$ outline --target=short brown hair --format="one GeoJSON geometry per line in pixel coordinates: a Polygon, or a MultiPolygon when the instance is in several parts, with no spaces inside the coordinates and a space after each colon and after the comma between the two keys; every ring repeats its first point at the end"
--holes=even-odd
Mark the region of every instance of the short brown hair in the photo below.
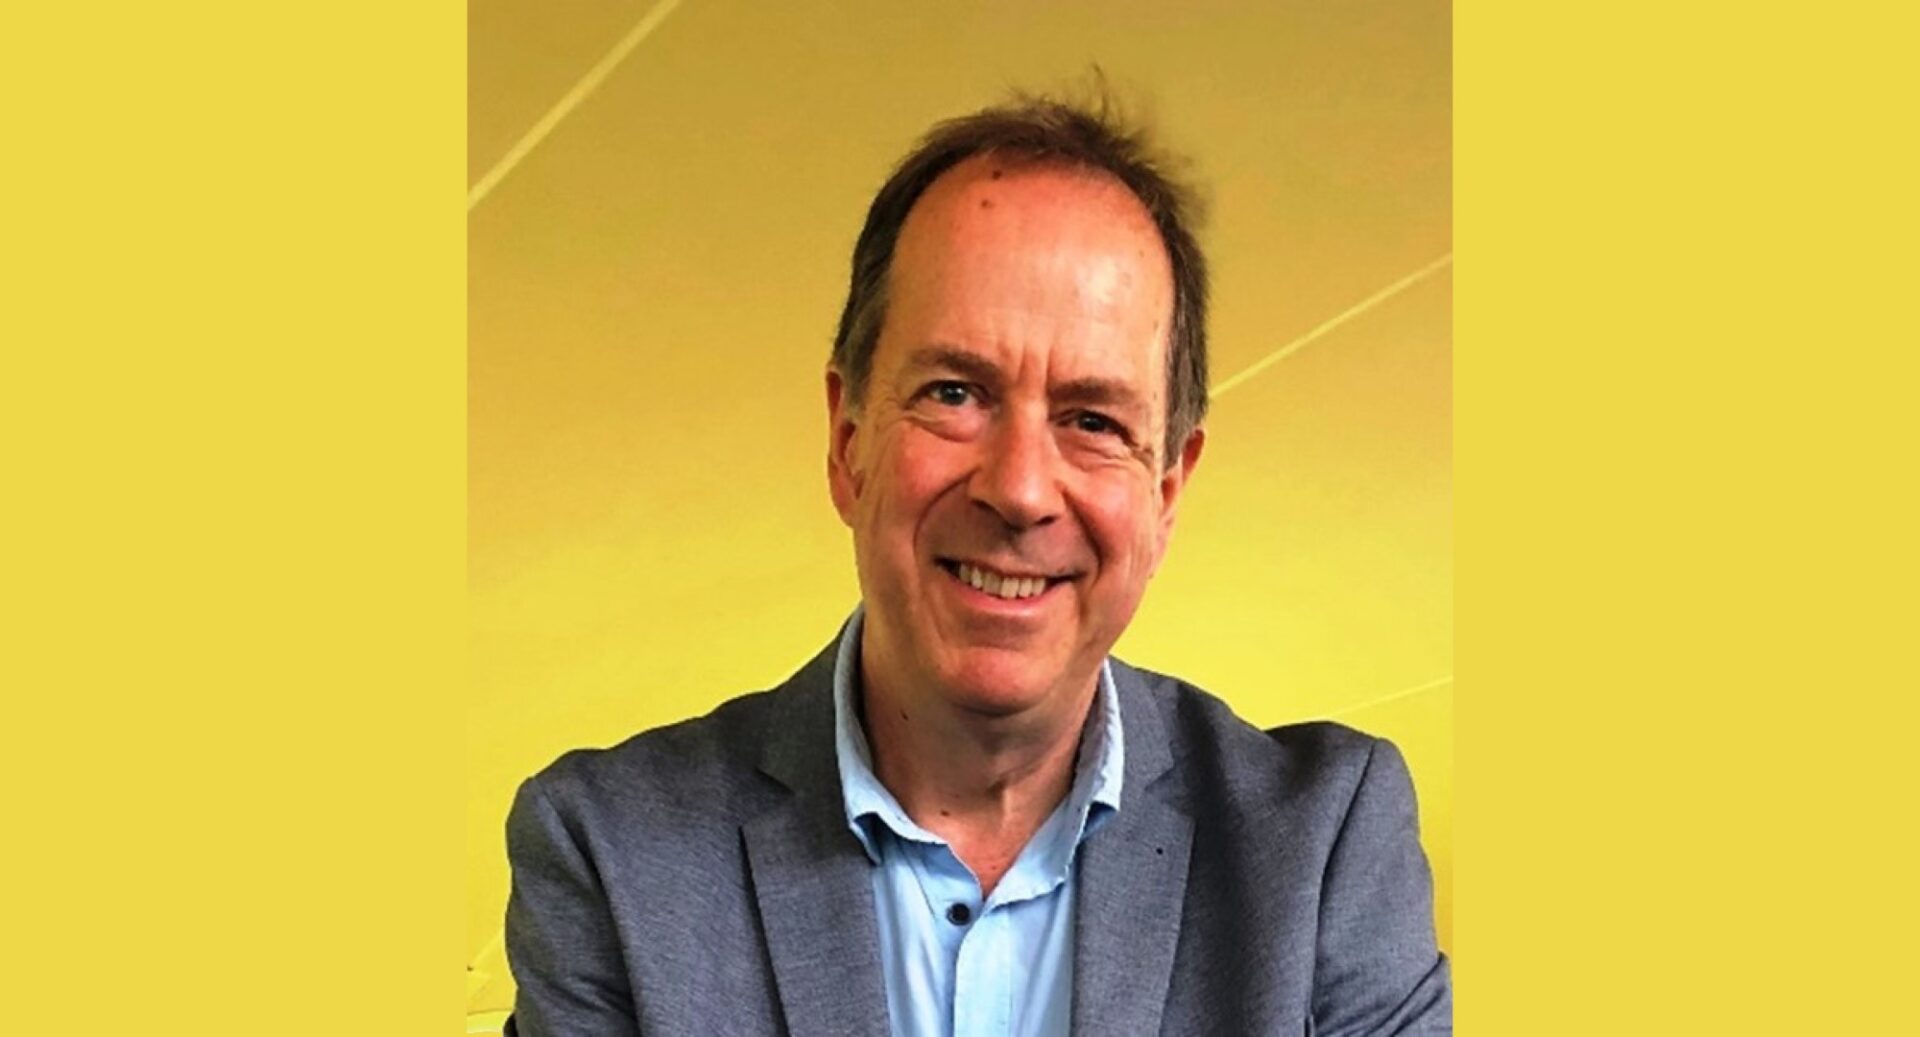
{"type": "Polygon", "coordinates": [[[849,289],[830,360],[845,381],[847,397],[856,406],[864,399],[873,356],[885,318],[889,270],[900,232],[914,203],[939,176],[966,159],[988,153],[1024,160],[1103,172],[1115,178],[1141,202],[1155,224],[1170,260],[1174,293],[1168,352],[1166,453],[1162,464],[1173,464],[1187,436],[1203,421],[1207,407],[1207,270],[1192,229],[1200,220],[1200,204],[1193,190],[1169,172],[1177,161],[1156,149],[1142,128],[1124,123],[1103,91],[1095,101],[1085,105],[1020,94],[1008,103],[938,123],[896,167],[873,200],[853,253],[849,289]]]}

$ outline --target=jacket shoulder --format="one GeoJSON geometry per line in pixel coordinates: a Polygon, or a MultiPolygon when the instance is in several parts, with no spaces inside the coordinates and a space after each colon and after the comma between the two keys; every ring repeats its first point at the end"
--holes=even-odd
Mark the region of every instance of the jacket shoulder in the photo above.
{"type": "Polygon", "coordinates": [[[711,816],[754,789],[764,780],[758,773],[758,755],[779,691],[759,691],[728,700],[705,715],[642,731],[611,747],[568,750],[526,781],[526,792],[537,792],[565,813],[685,813],[711,816]]]}
{"type": "Polygon", "coordinates": [[[1336,722],[1319,720],[1292,723],[1264,729],[1244,720],[1223,700],[1196,685],[1176,677],[1128,667],[1143,684],[1165,722],[1177,769],[1186,773],[1189,784],[1264,803],[1321,801],[1342,806],[1351,799],[1367,769],[1383,754],[1397,763],[1400,757],[1390,742],[1336,722]]]}

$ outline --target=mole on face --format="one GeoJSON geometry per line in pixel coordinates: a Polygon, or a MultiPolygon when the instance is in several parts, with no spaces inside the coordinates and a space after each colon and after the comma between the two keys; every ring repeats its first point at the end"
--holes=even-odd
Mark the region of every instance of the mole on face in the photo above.
{"type": "Polygon", "coordinates": [[[983,209],[989,209],[993,207],[993,203],[991,199],[987,198],[982,198],[979,206],[983,209]]]}
{"type": "Polygon", "coordinates": [[[994,168],[990,174],[990,178],[996,180],[1000,179],[1002,176],[1003,170],[999,168],[994,168]]]}

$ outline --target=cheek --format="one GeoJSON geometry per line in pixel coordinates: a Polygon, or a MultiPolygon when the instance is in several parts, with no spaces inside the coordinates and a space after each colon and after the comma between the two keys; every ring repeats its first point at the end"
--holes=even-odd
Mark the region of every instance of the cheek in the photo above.
{"type": "Polygon", "coordinates": [[[913,538],[933,510],[965,472],[964,447],[910,426],[903,426],[885,442],[877,445],[863,506],[867,527],[890,542],[885,549],[890,553],[910,551],[913,538]]]}
{"type": "Polygon", "coordinates": [[[1141,478],[1088,480],[1077,495],[1088,533],[1102,557],[1104,566],[1126,572],[1150,567],[1155,544],[1159,512],[1153,486],[1141,478]]]}

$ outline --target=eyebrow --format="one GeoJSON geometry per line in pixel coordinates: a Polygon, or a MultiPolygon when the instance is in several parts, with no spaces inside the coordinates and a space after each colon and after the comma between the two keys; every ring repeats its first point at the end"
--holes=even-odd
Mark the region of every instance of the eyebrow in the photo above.
{"type": "MultiPolygon", "coordinates": [[[[1118,379],[1090,376],[1065,381],[1048,386],[1048,397],[1057,403],[1094,405],[1144,411],[1146,402],[1131,385],[1118,379]]],[[[991,387],[997,387],[1002,379],[999,367],[978,354],[950,346],[936,345],[916,349],[909,356],[902,370],[909,373],[929,369],[946,369],[991,387]]]]}
{"type": "Polygon", "coordinates": [[[1095,377],[1068,380],[1049,389],[1050,396],[1063,403],[1096,405],[1109,408],[1145,411],[1145,402],[1133,387],[1119,380],[1095,377]]]}
{"type": "Polygon", "coordinates": [[[971,380],[996,386],[1000,380],[999,370],[994,364],[980,355],[949,346],[929,346],[916,349],[909,356],[902,370],[909,373],[927,369],[945,369],[962,375],[971,380]]]}

